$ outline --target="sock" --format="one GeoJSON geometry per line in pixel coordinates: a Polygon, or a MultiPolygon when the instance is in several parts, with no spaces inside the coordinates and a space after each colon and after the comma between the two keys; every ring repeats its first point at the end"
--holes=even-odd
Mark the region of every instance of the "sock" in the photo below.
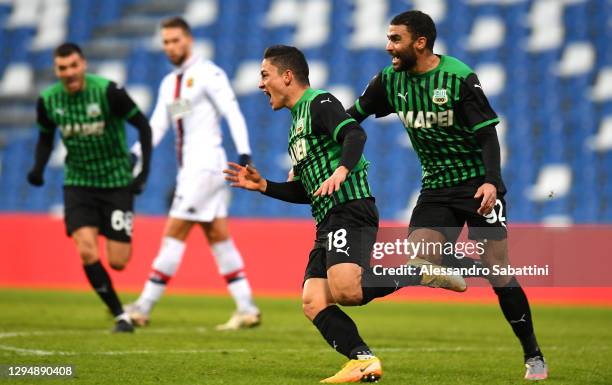
{"type": "Polygon", "coordinates": [[[406,286],[416,286],[420,285],[421,279],[420,275],[388,276],[375,276],[371,270],[364,270],[362,277],[362,301],[361,305],[365,305],[374,299],[386,296],[406,286]]]}
{"type": "Polygon", "coordinates": [[[237,311],[244,313],[257,313],[259,311],[253,301],[251,289],[248,281],[244,273],[244,266],[242,258],[239,252],[231,239],[215,243],[211,245],[211,249],[216,261],[219,272],[224,278],[228,286],[228,290],[236,303],[237,311]]]}
{"type": "Polygon", "coordinates": [[[130,324],[132,324],[132,323],[131,319],[127,313],[123,312],[123,313],[117,316],[115,316],[115,321],[117,322],[121,320],[122,320],[130,324]]]}
{"type": "Polygon", "coordinates": [[[465,277],[479,277],[486,278],[482,273],[483,264],[480,260],[467,257],[458,258],[454,255],[450,254],[443,254],[442,265],[445,266],[457,268],[462,268],[468,270],[472,270],[474,274],[468,274],[462,275],[465,277]]]}
{"type": "Polygon", "coordinates": [[[336,305],[331,305],[320,311],[312,321],[330,346],[350,359],[357,359],[357,355],[372,355],[370,349],[360,336],[353,320],[336,305]]]}
{"type": "Polygon", "coordinates": [[[522,288],[514,276],[511,281],[504,287],[495,287],[493,288],[498,297],[499,302],[502,312],[520,341],[524,352],[525,359],[542,355],[535,336],[533,326],[529,304],[526,296],[522,288]]]}
{"type": "Polygon", "coordinates": [[[182,259],[185,248],[185,242],[169,237],[164,237],[159,252],[152,265],[152,271],[137,302],[140,309],[148,315],[154,306],[162,296],[168,282],[176,272],[182,259]]]}
{"type": "Polygon", "coordinates": [[[96,261],[95,263],[83,266],[85,273],[92,287],[110,310],[114,316],[120,316],[123,312],[123,307],[113,287],[110,277],[100,261],[96,261]]]}

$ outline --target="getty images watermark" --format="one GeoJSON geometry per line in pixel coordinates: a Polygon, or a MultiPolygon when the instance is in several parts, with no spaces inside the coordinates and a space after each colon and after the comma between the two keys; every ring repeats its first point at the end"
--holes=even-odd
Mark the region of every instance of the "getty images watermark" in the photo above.
{"type": "Polygon", "coordinates": [[[371,256],[371,266],[373,274],[377,276],[411,276],[424,274],[433,275],[491,276],[549,276],[551,267],[547,264],[542,266],[535,264],[524,266],[517,266],[497,264],[493,264],[489,267],[479,264],[472,264],[466,263],[467,266],[439,266],[431,264],[418,265],[409,263],[419,256],[428,255],[446,256],[467,262],[466,257],[479,260],[480,256],[485,253],[488,241],[486,240],[480,241],[434,242],[423,239],[415,241],[410,241],[406,238],[402,239],[395,239],[391,241],[379,241],[374,244],[371,256]]]}

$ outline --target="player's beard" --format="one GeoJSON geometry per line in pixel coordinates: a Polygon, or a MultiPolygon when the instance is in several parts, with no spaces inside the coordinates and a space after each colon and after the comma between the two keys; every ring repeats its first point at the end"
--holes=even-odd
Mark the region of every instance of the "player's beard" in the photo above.
{"type": "Polygon", "coordinates": [[[397,56],[400,60],[399,66],[396,70],[394,67],[395,72],[400,72],[410,70],[416,66],[417,59],[416,54],[414,50],[410,51],[410,48],[404,52],[398,53],[397,56]]]}

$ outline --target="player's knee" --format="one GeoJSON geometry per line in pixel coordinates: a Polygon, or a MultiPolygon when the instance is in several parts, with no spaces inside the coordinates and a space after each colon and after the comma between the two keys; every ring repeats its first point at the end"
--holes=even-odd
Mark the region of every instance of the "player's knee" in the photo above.
{"type": "Polygon", "coordinates": [[[324,301],[311,299],[312,298],[304,298],[302,304],[303,312],[306,317],[311,321],[315,318],[317,314],[329,305],[324,301]]]}
{"type": "Polygon", "coordinates": [[[212,245],[213,244],[223,242],[230,238],[229,237],[227,233],[223,231],[221,231],[214,229],[210,229],[206,234],[208,242],[212,245]]]}
{"type": "Polygon", "coordinates": [[[81,243],[83,244],[79,244],[78,250],[81,259],[84,264],[90,264],[95,263],[98,259],[98,254],[95,245],[90,245],[86,243],[81,243]]]}

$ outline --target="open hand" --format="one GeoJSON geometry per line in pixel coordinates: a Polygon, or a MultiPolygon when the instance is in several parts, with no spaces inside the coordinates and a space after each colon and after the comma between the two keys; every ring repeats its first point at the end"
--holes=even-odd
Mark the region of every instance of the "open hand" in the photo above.
{"type": "Polygon", "coordinates": [[[249,190],[256,191],[265,192],[267,185],[266,181],[253,166],[248,165],[244,167],[236,163],[228,162],[229,169],[222,170],[226,174],[225,179],[231,182],[230,185],[233,187],[238,187],[249,190]]]}

